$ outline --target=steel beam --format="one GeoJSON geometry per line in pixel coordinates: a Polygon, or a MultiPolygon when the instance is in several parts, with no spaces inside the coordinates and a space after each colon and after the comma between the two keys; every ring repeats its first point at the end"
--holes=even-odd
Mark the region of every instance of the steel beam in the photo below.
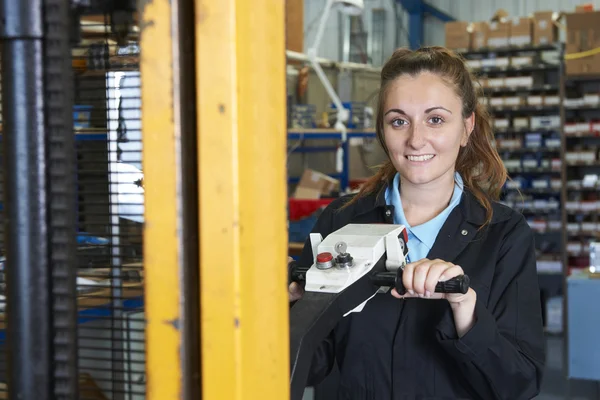
{"type": "Polygon", "coordinates": [[[199,187],[202,396],[203,400],[242,399],[288,400],[290,390],[288,297],[287,292],[286,176],[285,55],[284,2],[265,0],[228,0],[216,1],[196,0],[196,39],[199,187]]]}
{"type": "Polygon", "coordinates": [[[411,49],[417,49],[423,45],[424,29],[424,20],[427,14],[444,22],[455,21],[454,17],[422,0],[398,0],[398,2],[405,10],[409,16],[409,26],[408,30],[409,34],[409,44],[411,49]]]}
{"type": "MultiPolygon", "coordinates": [[[[193,128],[183,132],[181,95],[183,87],[194,82],[182,82],[181,54],[179,44],[179,30],[175,28],[182,17],[181,12],[191,13],[182,6],[190,1],[155,0],[151,2],[141,2],[140,67],[141,78],[143,161],[145,200],[144,247],[144,276],[145,282],[147,399],[152,400],[174,400],[198,398],[191,387],[193,383],[188,376],[189,359],[197,350],[185,333],[197,319],[196,313],[188,319],[186,304],[194,304],[197,291],[185,298],[184,289],[188,271],[197,267],[197,263],[186,266],[189,252],[194,252],[197,247],[194,242],[190,247],[186,241],[188,215],[184,211],[185,200],[183,186],[185,173],[194,175],[193,171],[184,171],[183,161],[187,156],[183,154],[194,149],[184,145],[184,136],[195,135],[193,128]]],[[[191,218],[192,224],[195,215],[192,211],[191,218]]]]}

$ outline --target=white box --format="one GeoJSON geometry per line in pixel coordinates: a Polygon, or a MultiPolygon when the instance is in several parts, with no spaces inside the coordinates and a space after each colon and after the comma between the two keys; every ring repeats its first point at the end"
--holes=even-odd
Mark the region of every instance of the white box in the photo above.
{"type": "Polygon", "coordinates": [[[521,189],[522,185],[522,182],[519,180],[510,180],[506,182],[506,187],[510,189],[521,189]]]}
{"type": "Polygon", "coordinates": [[[505,101],[504,97],[491,97],[490,100],[490,106],[495,107],[500,107],[504,106],[505,102],[505,101]]]}
{"type": "Polygon", "coordinates": [[[492,68],[496,67],[496,60],[493,58],[486,58],[480,60],[481,66],[483,68],[492,68]]]}
{"type": "Polygon", "coordinates": [[[596,201],[581,201],[580,204],[580,210],[588,212],[597,210],[598,206],[596,201]]]}
{"type": "Polygon", "coordinates": [[[529,96],[528,95],[527,100],[528,105],[533,106],[541,106],[543,103],[543,97],[541,96],[529,96]]]}
{"type": "Polygon", "coordinates": [[[478,69],[482,68],[482,60],[467,60],[466,63],[469,68],[474,69],[478,69]]]}
{"type": "Polygon", "coordinates": [[[529,119],[526,117],[517,117],[513,118],[513,127],[516,129],[524,129],[529,127],[529,119]]]}
{"type": "Polygon", "coordinates": [[[500,88],[505,86],[505,79],[503,78],[489,78],[488,81],[488,86],[491,88],[500,88]]]}
{"type": "Polygon", "coordinates": [[[570,98],[564,99],[564,103],[565,107],[570,108],[577,108],[585,105],[585,102],[583,97],[579,98],[570,98]]]}
{"type": "Polygon", "coordinates": [[[495,60],[495,64],[494,66],[498,68],[505,68],[509,67],[510,63],[510,59],[507,57],[501,57],[493,59],[495,60]]]}
{"type": "Polygon", "coordinates": [[[530,117],[530,123],[531,129],[552,129],[559,128],[561,123],[560,115],[555,115],[553,116],[534,116],[530,117]]]}
{"type": "Polygon", "coordinates": [[[518,106],[522,104],[522,98],[518,96],[512,96],[510,97],[505,97],[504,100],[504,105],[507,106],[518,106]]]}
{"type": "Polygon", "coordinates": [[[583,248],[583,247],[582,243],[576,242],[570,242],[568,243],[567,244],[567,251],[571,253],[575,253],[577,254],[582,252],[583,248]]]}
{"type": "Polygon", "coordinates": [[[509,160],[504,160],[504,164],[507,169],[516,169],[521,167],[521,160],[517,159],[507,159],[509,160]]]}
{"type": "Polygon", "coordinates": [[[589,122],[578,122],[577,125],[577,132],[580,133],[589,133],[591,130],[591,123],[589,122]]]}
{"type": "Polygon", "coordinates": [[[565,205],[565,209],[569,211],[576,211],[580,210],[580,202],[578,201],[567,201],[565,205]]]}
{"type": "Polygon", "coordinates": [[[560,103],[560,98],[561,97],[552,95],[553,96],[548,95],[544,97],[544,104],[548,106],[559,105],[560,103]]]}
{"type": "Polygon", "coordinates": [[[532,183],[532,187],[536,189],[546,189],[549,187],[549,183],[548,180],[533,180],[532,183]]]}
{"type": "MultiPolygon", "coordinates": [[[[560,169],[562,165],[562,161],[559,157],[558,159],[552,159],[551,164],[551,169],[554,170],[560,170],[560,169]]],[[[549,161],[546,159],[542,161],[549,161]]],[[[545,164],[544,162],[544,167],[546,167],[545,164]]]]}
{"type": "Polygon", "coordinates": [[[584,104],[588,106],[592,106],[599,105],[600,103],[600,95],[596,94],[585,94],[584,97],[584,104]]]}
{"type": "Polygon", "coordinates": [[[575,162],[579,161],[579,152],[566,152],[565,155],[565,160],[569,162],[575,162]]]}
{"type": "Polygon", "coordinates": [[[508,128],[510,123],[509,119],[505,118],[496,118],[498,119],[494,119],[494,126],[495,128],[504,129],[508,128]]]}
{"type": "Polygon", "coordinates": [[[544,142],[544,146],[548,148],[552,148],[552,149],[561,147],[561,139],[559,138],[547,138],[544,142]]]}
{"type": "Polygon", "coordinates": [[[511,65],[514,67],[524,66],[528,66],[532,65],[533,61],[533,57],[531,56],[516,56],[511,58],[511,65]]]}
{"type": "Polygon", "coordinates": [[[587,232],[595,232],[596,230],[596,223],[594,222],[583,222],[581,225],[581,230],[587,232]]]}
{"type": "Polygon", "coordinates": [[[584,162],[592,162],[596,161],[596,152],[594,151],[581,151],[579,154],[579,159],[584,162]]]}
{"type": "Polygon", "coordinates": [[[537,168],[539,165],[539,163],[537,159],[526,159],[522,161],[522,163],[524,168],[537,168]]]}
{"type": "Polygon", "coordinates": [[[527,221],[530,227],[534,230],[540,231],[544,231],[547,229],[547,225],[546,221],[534,220],[529,220],[527,221]]]}
{"type": "Polygon", "coordinates": [[[539,210],[545,210],[549,208],[549,205],[548,200],[544,199],[535,199],[537,200],[533,200],[532,205],[534,209],[539,210]]]}
{"type": "Polygon", "coordinates": [[[549,221],[548,225],[548,229],[553,230],[561,230],[562,228],[562,223],[561,221],[557,221],[551,220],[553,221],[549,221]]]}
{"type": "Polygon", "coordinates": [[[564,133],[567,134],[573,134],[577,133],[578,125],[579,124],[571,122],[569,123],[565,123],[564,126],[564,133]]]}
{"type": "Polygon", "coordinates": [[[533,77],[531,76],[526,76],[522,77],[508,77],[504,78],[505,82],[506,87],[532,87],[533,85],[533,77]]]}
{"type": "Polygon", "coordinates": [[[567,226],[567,231],[570,232],[579,232],[581,229],[581,227],[579,223],[568,223],[567,226]]]}

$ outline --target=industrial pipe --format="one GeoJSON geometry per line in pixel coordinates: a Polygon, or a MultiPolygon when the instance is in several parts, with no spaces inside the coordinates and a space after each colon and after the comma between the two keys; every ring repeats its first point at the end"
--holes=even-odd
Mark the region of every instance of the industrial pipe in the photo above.
{"type": "Polygon", "coordinates": [[[2,45],[3,121],[2,141],[4,165],[4,209],[6,244],[7,322],[8,378],[9,397],[15,399],[31,399],[42,400],[51,398],[51,352],[47,215],[45,134],[44,129],[43,42],[42,0],[2,0],[0,8],[2,45]]]}

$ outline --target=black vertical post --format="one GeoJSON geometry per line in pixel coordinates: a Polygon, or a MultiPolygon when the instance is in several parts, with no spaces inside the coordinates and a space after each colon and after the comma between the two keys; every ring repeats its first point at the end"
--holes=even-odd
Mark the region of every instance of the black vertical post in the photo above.
{"type": "Polygon", "coordinates": [[[48,230],[49,242],[48,256],[51,264],[51,298],[52,316],[51,320],[53,373],[54,400],[65,400],[78,399],[77,348],[76,247],[76,166],[75,136],[73,129],[73,78],[71,52],[72,17],[70,0],[44,0],[44,71],[45,113],[47,161],[48,230]]]}
{"type": "Polygon", "coordinates": [[[5,195],[7,308],[8,390],[11,399],[30,399],[43,400],[51,398],[50,327],[50,312],[48,284],[48,245],[46,183],[46,167],[44,126],[43,47],[42,0],[0,0],[0,34],[2,41],[3,125],[2,142],[4,154],[5,195]]]}

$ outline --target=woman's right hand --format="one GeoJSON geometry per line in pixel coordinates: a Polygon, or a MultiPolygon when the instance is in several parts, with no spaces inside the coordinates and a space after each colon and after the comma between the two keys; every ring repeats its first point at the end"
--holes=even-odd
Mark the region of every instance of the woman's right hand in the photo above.
{"type": "MultiPolygon", "coordinates": [[[[296,282],[292,282],[289,286],[288,291],[289,297],[289,301],[290,303],[298,300],[302,298],[304,291],[300,284],[296,282]]],[[[289,257],[288,258],[288,264],[293,261],[293,258],[289,257]]]]}

